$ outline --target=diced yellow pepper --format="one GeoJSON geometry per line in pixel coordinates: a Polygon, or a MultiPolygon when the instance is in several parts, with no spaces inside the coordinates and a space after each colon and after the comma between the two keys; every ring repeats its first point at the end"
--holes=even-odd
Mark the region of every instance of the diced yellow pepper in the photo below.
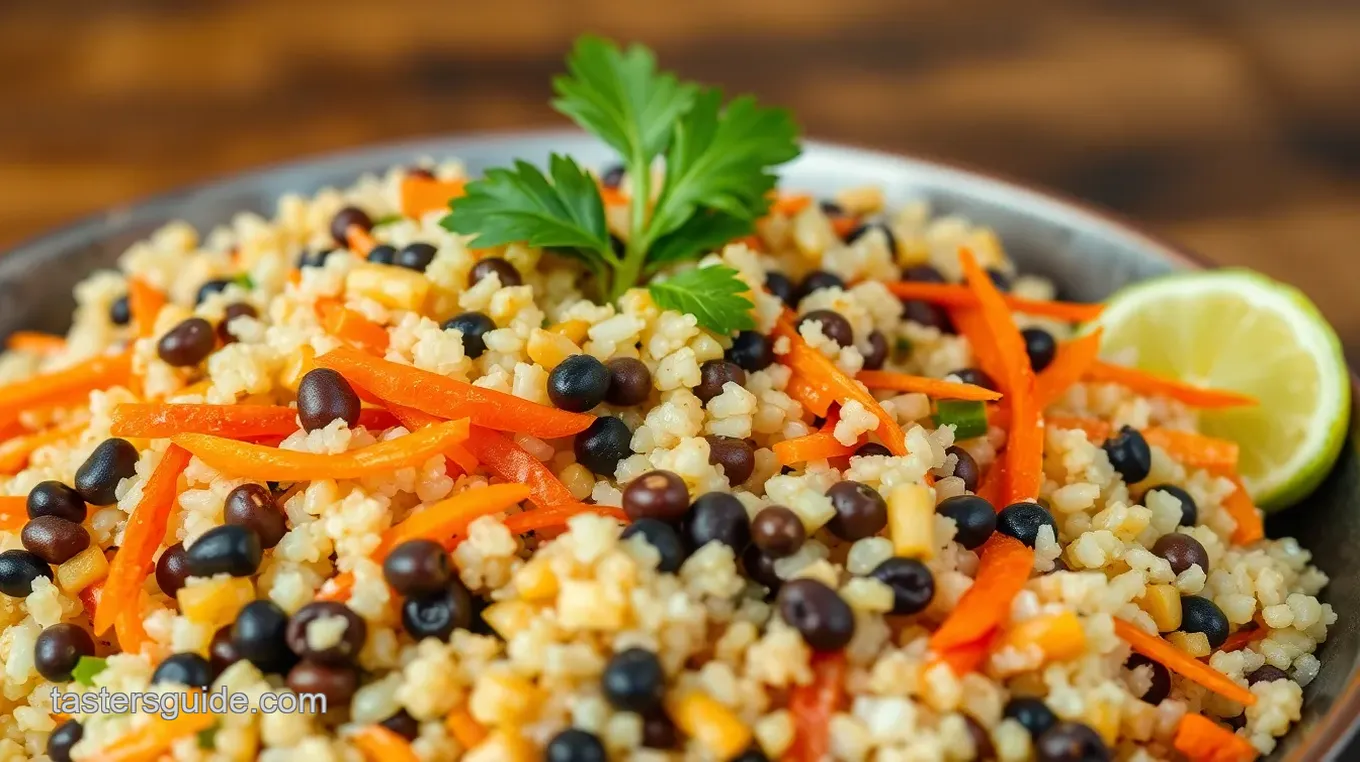
{"type": "Polygon", "coordinates": [[[308,372],[316,367],[315,362],[316,354],[314,349],[309,345],[304,344],[295,352],[289,353],[279,374],[278,381],[279,385],[291,391],[296,392],[303,376],[308,372]]]}
{"type": "Polygon", "coordinates": [[[889,534],[896,556],[927,560],[933,557],[935,552],[934,522],[935,518],[935,504],[933,492],[928,486],[917,484],[904,484],[891,489],[887,499],[889,534]]]}
{"type": "Polygon", "coordinates": [[[482,611],[482,618],[498,635],[507,640],[518,631],[527,627],[532,620],[535,612],[534,606],[522,600],[508,600],[492,604],[482,611]]]}
{"type": "Polygon", "coordinates": [[[1152,618],[1159,632],[1165,633],[1178,630],[1182,623],[1182,610],[1180,593],[1173,584],[1155,584],[1148,586],[1144,594],[1135,603],[1152,618]]]}
{"type": "Polygon", "coordinates": [[[472,716],[479,722],[487,726],[496,727],[516,726],[532,718],[538,711],[544,699],[543,692],[526,678],[504,669],[484,671],[476,679],[468,704],[472,716]]]}
{"type": "Polygon", "coordinates": [[[1166,640],[1173,645],[1191,656],[1198,658],[1208,657],[1212,651],[1207,636],[1203,632],[1188,633],[1181,630],[1167,635],[1166,640]]]}
{"type": "Polygon", "coordinates": [[[1104,697],[1098,696],[1088,702],[1084,715],[1087,724],[1101,736],[1107,746],[1113,748],[1118,740],[1120,725],[1120,713],[1119,708],[1104,697]]]}
{"type": "Polygon", "coordinates": [[[537,328],[531,331],[527,344],[526,350],[529,357],[532,361],[550,370],[572,355],[580,353],[580,348],[569,338],[563,334],[537,328]]]}
{"type": "Polygon", "coordinates": [[[514,573],[513,580],[515,588],[523,600],[539,602],[551,600],[556,596],[559,590],[558,579],[548,562],[535,556],[514,573]]]}
{"type": "Polygon", "coordinates": [[[548,330],[562,335],[567,338],[575,344],[580,345],[586,338],[590,325],[587,321],[578,319],[571,319],[553,325],[548,330]]]}
{"type": "Polygon", "coordinates": [[[181,588],[176,595],[182,614],[192,620],[211,626],[214,630],[232,622],[243,607],[255,599],[254,586],[248,578],[224,578],[210,580],[181,588]]]}
{"type": "Polygon", "coordinates": [[[1005,268],[1007,264],[1007,259],[1000,240],[994,231],[989,228],[978,228],[968,238],[966,243],[974,254],[979,265],[984,268],[1005,268]]]}
{"type": "Polygon", "coordinates": [[[563,468],[558,475],[559,479],[573,495],[577,500],[583,500],[591,495],[596,483],[595,476],[585,467],[577,463],[573,463],[563,468]]]}
{"type": "Polygon", "coordinates": [[[1003,646],[1010,646],[1022,651],[1035,644],[1043,651],[1046,661],[1060,661],[1075,658],[1085,652],[1085,634],[1079,619],[1072,611],[1065,611],[1055,614],[1038,616],[1019,623],[1009,629],[1003,639],[1003,646]]]}
{"type": "Polygon", "coordinates": [[[396,266],[368,263],[356,265],[346,276],[345,287],[347,294],[369,298],[389,308],[413,311],[422,311],[431,287],[430,281],[424,274],[396,266]]]}
{"type": "Polygon", "coordinates": [[[694,738],[714,756],[721,760],[730,760],[747,749],[751,743],[753,732],[733,711],[706,694],[696,691],[684,691],[667,698],[666,705],[667,712],[678,727],[686,734],[694,738]]]}
{"type": "Polygon", "coordinates": [[[74,594],[103,579],[108,575],[109,563],[104,551],[96,543],[91,545],[56,568],[55,575],[59,586],[68,593],[74,594]]]}

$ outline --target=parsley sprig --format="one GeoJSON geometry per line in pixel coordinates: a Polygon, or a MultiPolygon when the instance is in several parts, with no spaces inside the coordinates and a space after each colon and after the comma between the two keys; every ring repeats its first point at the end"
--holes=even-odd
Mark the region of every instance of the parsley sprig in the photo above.
{"type": "MultiPolygon", "coordinates": [[[[749,96],[725,104],[721,90],[683,81],[657,68],[653,53],[639,44],[623,49],[599,37],[583,36],[567,58],[567,73],[554,79],[554,107],[617,151],[630,178],[629,234],[621,252],[612,246],[601,196],[593,178],[569,157],[552,154],[547,173],[522,160],[510,168],[488,170],[484,178],[468,184],[466,195],[453,200],[443,226],[456,233],[475,236],[473,245],[488,247],[519,241],[557,251],[580,260],[595,277],[601,294],[611,300],[667,266],[697,258],[730,240],[753,232],[755,221],[767,212],[776,179],[773,168],[798,156],[797,127],[786,110],[758,106],[749,96]],[[665,169],[658,192],[653,193],[653,165],[662,158],[665,169]]],[[[702,325],[722,334],[753,327],[748,289],[731,267],[715,266],[685,272],[648,284],[658,305],[695,314],[702,325]]]]}

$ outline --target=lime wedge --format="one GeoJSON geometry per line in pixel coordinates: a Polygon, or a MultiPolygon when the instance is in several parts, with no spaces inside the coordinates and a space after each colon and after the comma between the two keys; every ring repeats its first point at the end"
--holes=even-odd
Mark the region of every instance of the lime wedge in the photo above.
{"type": "Polygon", "coordinates": [[[1256,273],[1240,270],[1219,270],[1176,274],[1136,284],[1113,295],[1097,323],[1105,328],[1101,354],[1134,364],[1141,369],[1198,385],[1248,393],[1260,402],[1255,406],[1200,411],[1200,428],[1204,434],[1236,441],[1240,447],[1239,475],[1258,506],[1275,510],[1304,498],[1324,479],[1337,457],[1347,434],[1350,400],[1350,380],[1338,337],[1317,309],[1300,291],[1256,273]]]}

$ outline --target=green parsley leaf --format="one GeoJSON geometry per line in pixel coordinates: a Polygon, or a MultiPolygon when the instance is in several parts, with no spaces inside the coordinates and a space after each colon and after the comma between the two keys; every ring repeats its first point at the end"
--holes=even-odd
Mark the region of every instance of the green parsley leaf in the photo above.
{"type": "Polygon", "coordinates": [[[406,218],[401,213],[394,213],[388,215],[382,216],[373,221],[373,227],[377,227],[391,224],[402,221],[406,218]]]}
{"type": "Polygon", "coordinates": [[[734,239],[750,234],[755,229],[752,221],[716,211],[701,211],[675,230],[655,242],[648,251],[647,260],[650,269],[676,261],[691,259],[717,249],[734,239]]]}
{"type": "Polygon", "coordinates": [[[539,247],[575,250],[580,256],[605,261],[613,260],[602,200],[593,179],[570,158],[554,154],[550,159],[551,182],[539,169],[523,161],[516,161],[514,169],[490,169],[484,178],[467,184],[466,195],[451,200],[451,213],[442,219],[441,225],[452,232],[475,236],[471,244],[482,248],[517,242],[539,247]]]}
{"type": "Polygon", "coordinates": [[[623,51],[610,42],[592,35],[580,37],[567,59],[569,74],[554,78],[553,87],[558,97],[553,102],[554,108],[606,142],[628,160],[630,171],[640,171],[666,148],[677,118],[689,108],[697,88],[694,84],[680,82],[673,74],[657,71],[655,57],[647,48],[636,44],[623,51]]]}
{"type": "Polygon", "coordinates": [[[797,140],[797,127],[786,110],[759,107],[751,97],[736,98],[723,110],[721,90],[714,88],[702,91],[687,114],[678,122],[667,158],[666,180],[645,235],[647,245],[680,228],[702,208],[724,212],[733,217],[753,221],[766,213],[777,178],[770,168],[795,158],[800,152],[797,140]]]}
{"type": "Polygon", "coordinates": [[[84,686],[93,686],[93,680],[95,676],[106,669],[108,665],[106,659],[98,657],[81,656],[72,671],[72,678],[84,686]]]}
{"type": "Polygon", "coordinates": [[[726,266],[711,266],[683,272],[669,278],[651,283],[648,288],[653,300],[662,308],[695,315],[701,325],[720,334],[729,334],[735,331],[754,329],[755,324],[751,314],[754,304],[745,295],[751,288],[739,278],[736,270],[726,266]]]}

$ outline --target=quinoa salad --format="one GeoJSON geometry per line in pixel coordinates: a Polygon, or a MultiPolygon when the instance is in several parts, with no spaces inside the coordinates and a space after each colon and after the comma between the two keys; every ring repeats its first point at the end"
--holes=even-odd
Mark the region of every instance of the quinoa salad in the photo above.
{"type": "Polygon", "coordinates": [[[1334,611],[1317,597],[1328,581],[1294,539],[1270,539],[1237,471],[1238,445],[1200,432],[1199,411],[1257,403],[1241,395],[1155,376],[1100,353],[1099,306],[1058,301],[1050,281],[1018,271],[992,230],[916,202],[888,205],[880,188],[775,189],[775,168],[798,153],[788,116],[659,73],[647,51],[585,38],[571,55],[555,106],[619,150],[624,164],[583,169],[564,156],[471,177],[455,159],[419,159],[344,187],[281,197],[271,218],[245,212],[209,231],[172,222],[79,284],[69,333],[12,335],[0,371],[0,760],[310,760],[951,762],[969,760],[1245,762],[1270,752],[1297,719],[1334,611]],[[325,712],[62,712],[55,695],[92,692],[189,694],[224,689],[259,707],[286,694],[324,696],[325,712]],[[635,110],[642,130],[608,129],[601,70],[677,101],[635,110]]]}

